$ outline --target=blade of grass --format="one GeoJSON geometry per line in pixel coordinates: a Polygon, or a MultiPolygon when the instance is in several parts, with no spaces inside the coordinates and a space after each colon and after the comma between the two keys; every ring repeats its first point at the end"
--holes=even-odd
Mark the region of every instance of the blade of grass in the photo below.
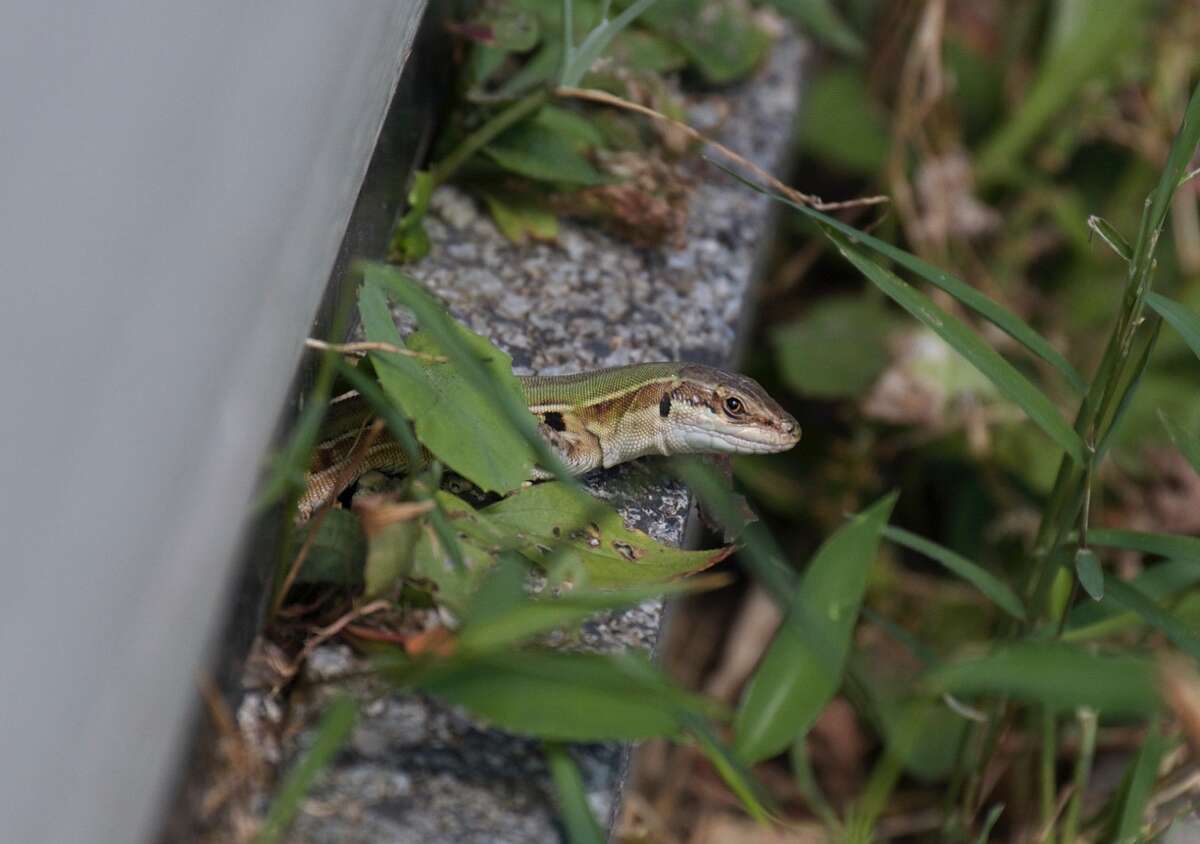
{"type": "Polygon", "coordinates": [[[1159,730],[1156,722],[1152,722],[1139,752],[1130,765],[1115,804],[1117,808],[1109,833],[1101,840],[1115,844],[1127,844],[1136,841],[1141,830],[1146,807],[1158,774],[1158,768],[1167,746],[1166,739],[1159,730]]]}
{"type": "Polygon", "coordinates": [[[1107,582],[1107,594],[1116,605],[1133,612],[1149,625],[1162,632],[1171,642],[1194,658],[1200,661],[1200,638],[1192,632],[1188,625],[1173,615],[1130,583],[1111,577],[1107,582]]]}
{"type": "Polygon", "coordinates": [[[542,747],[555,789],[560,816],[566,831],[568,844],[605,844],[607,837],[598,824],[588,804],[586,789],[578,766],[561,744],[547,743],[542,747]]]}
{"type": "Polygon", "coordinates": [[[357,717],[357,704],[347,696],[340,696],[333,701],[323,715],[315,733],[314,741],[298,762],[288,773],[277,793],[262,827],[254,839],[255,844],[274,844],[281,839],[299,810],[301,802],[320,773],[328,766],[351,732],[357,717]]]}
{"type": "Polygon", "coordinates": [[[605,15],[601,21],[584,39],[577,48],[573,44],[573,34],[570,29],[570,10],[573,0],[564,0],[564,42],[566,46],[563,70],[560,79],[560,86],[576,87],[614,38],[657,0],[637,0],[626,8],[615,18],[610,21],[605,15]]]}
{"type": "Polygon", "coordinates": [[[1200,563],[1200,538],[1170,534],[1113,529],[1095,529],[1088,532],[1088,540],[1090,544],[1137,551],[1178,560],[1200,563]]]}
{"type": "Polygon", "coordinates": [[[963,696],[980,694],[1011,697],[1041,704],[1056,710],[1070,710],[1086,705],[1106,714],[1147,714],[1155,710],[1158,704],[1153,663],[1139,657],[1100,655],[1056,642],[1024,642],[1006,646],[987,655],[947,664],[931,672],[924,684],[934,693],[947,692],[963,696]]]}
{"type": "Polygon", "coordinates": [[[976,156],[975,173],[980,185],[986,185],[1017,171],[1020,157],[1046,128],[1061,114],[1063,108],[1083,86],[1114,66],[1113,56],[1131,42],[1133,34],[1141,30],[1144,2],[1127,1],[1112,7],[1090,4],[1086,6],[1086,16],[1071,37],[1043,60],[1035,80],[1012,117],[1001,125],[976,156]]]}
{"type": "Polygon", "coordinates": [[[1084,443],[1051,401],[1013,366],[988,345],[964,322],[941,308],[928,297],[870,259],[837,232],[826,227],[826,234],[846,259],[883,292],[943,339],[994,384],[999,391],[1020,406],[1037,425],[1069,455],[1081,465],[1085,462],[1084,443]]]}
{"type": "Polygon", "coordinates": [[[1087,384],[1066,358],[1020,318],[958,278],[911,254],[815,209],[796,202],[747,179],[725,165],[710,159],[712,163],[751,189],[792,208],[818,223],[836,230],[857,244],[868,248],[914,273],[929,283],[942,290],[1013,338],[1030,352],[1054,368],[1076,392],[1081,394],[1087,391],[1087,384]]]}
{"type": "Polygon", "coordinates": [[[763,788],[730,750],[713,733],[706,723],[693,716],[684,718],[685,729],[691,734],[723,780],[738,799],[748,814],[761,824],[767,823],[773,811],[763,788]]]}
{"type": "Polygon", "coordinates": [[[1013,590],[981,566],[944,547],[901,528],[886,525],[882,535],[887,539],[924,555],[941,564],[950,571],[973,585],[999,607],[1022,622],[1026,617],[1025,608],[1013,590]]]}
{"type": "Polygon", "coordinates": [[[1077,832],[1084,797],[1090,778],[1095,747],[1098,721],[1097,713],[1084,707],[1077,714],[1080,732],[1080,739],[1073,776],[1073,789],[1063,822],[1063,830],[1061,840],[1066,844],[1072,844],[1077,841],[1077,832]]]}
{"type": "Polygon", "coordinates": [[[1200,315],[1183,305],[1159,294],[1151,291],[1146,297],[1146,303],[1152,308],[1179,333],[1195,354],[1200,358],[1200,315]]]}

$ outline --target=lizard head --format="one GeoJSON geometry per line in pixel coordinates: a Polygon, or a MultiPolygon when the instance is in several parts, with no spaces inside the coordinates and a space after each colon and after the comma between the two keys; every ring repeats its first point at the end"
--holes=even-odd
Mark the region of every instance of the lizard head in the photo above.
{"type": "Polygon", "coordinates": [[[665,393],[660,404],[660,415],[671,422],[669,435],[675,453],[696,453],[761,454],[786,451],[799,441],[801,434],[799,424],[754,380],[742,375],[696,364],[688,364],[681,369],[678,384],[665,393]]]}

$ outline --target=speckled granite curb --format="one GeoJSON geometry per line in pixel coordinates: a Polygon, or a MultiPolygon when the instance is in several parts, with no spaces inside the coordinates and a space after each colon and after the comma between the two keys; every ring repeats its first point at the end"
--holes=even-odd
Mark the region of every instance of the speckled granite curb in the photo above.
{"type": "MultiPolygon", "coordinates": [[[[637,250],[585,225],[565,224],[558,243],[517,248],[506,242],[472,200],[451,188],[436,192],[428,227],[433,243],[432,255],[414,268],[414,274],[449,305],[455,316],[511,353],[518,372],[553,373],[643,361],[683,359],[715,364],[729,363],[759,255],[771,227],[768,201],[698,162],[684,249],[637,250]]],[[[289,840],[317,844],[478,844],[558,842],[561,838],[546,773],[536,743],[487,728],[462,712],[421,696],[394,694],[369,679],[321,685],[292,701],[284,759],[311,742],[310,721],[334,687],[348,688],[363,702],[360,721],[348,745],[307,802],[289,840]]],[[[719,133],[721,140],[767,169],[784,160],[798,103],[803,46],[795,39],[777,43],[767,66],[751,83],[723,94],[730,111],[719,133]]],[[[590,489],[619,508],[627,522],[668,543],[682,543],[690,505],[686,490],[664,478],[651,460],[589,477],[590,489]]],[[[661,622],[662,604],[653,601],[634,609],[595,618],[583,630],[584,645],[599,650],[654,647],[661,622]]],[[[602,744],[575,747],[596,816],[615,820],[629,756],[627,746],[602,744]]],[[[350,650],[337,646],[320,649],[308,667],[309,680],[328,680],[357,666],[350,650]]],[[[245,725],[263,714],[264,699],[250,693],[240,714],[245,725]]],[[[701,126],[720,109],[701,100],[691,118],[701,126]]]]}

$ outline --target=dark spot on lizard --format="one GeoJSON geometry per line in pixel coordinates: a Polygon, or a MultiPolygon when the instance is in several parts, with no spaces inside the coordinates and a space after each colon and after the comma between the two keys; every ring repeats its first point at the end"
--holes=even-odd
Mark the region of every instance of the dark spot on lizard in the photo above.
{"type": "Polygon", "coordinates": [[[563,415],[559,412],[545,412],[543,415],[543,420],[547,426],[556,431],[561,432],[566,432],[566,427],[563,415]]]}
{"type": "Polygon", "coordinates": [[[666,418],[668,417],[671,409],[671,398],[670,393],[664,393],[659,404],[659,412],[661,417],[666,418]]]}

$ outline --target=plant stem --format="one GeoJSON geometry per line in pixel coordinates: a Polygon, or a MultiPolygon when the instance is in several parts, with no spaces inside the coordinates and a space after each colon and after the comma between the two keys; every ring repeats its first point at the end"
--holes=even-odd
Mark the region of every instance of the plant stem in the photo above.
{"type": "Polygon", "coordinates": [[[1080,728],[1080,748],[1076,760],[1073,779],[1073,790],[1063,823],[1062,840],[1065,844],[1072,844],[1076,840],[1084,793],[1088,785],[1096,741],[1098,718],[1096,711],[1084,708],[1079,710],[1078,717],[1080,728]]]}
{"type": "Polygon", "coordinates": [[[1056,773],[1055,768],[1057,744],[1056,739],[1056,726],[1053,712],[1044,706],[1041,711],[1042,731],[1040,777],[1040,796],[1041,814],[1045,835],[1042,840],[1042,844],[1053,844],[1055,839],[1054,831],[1056,782],[1056,773]]]}

